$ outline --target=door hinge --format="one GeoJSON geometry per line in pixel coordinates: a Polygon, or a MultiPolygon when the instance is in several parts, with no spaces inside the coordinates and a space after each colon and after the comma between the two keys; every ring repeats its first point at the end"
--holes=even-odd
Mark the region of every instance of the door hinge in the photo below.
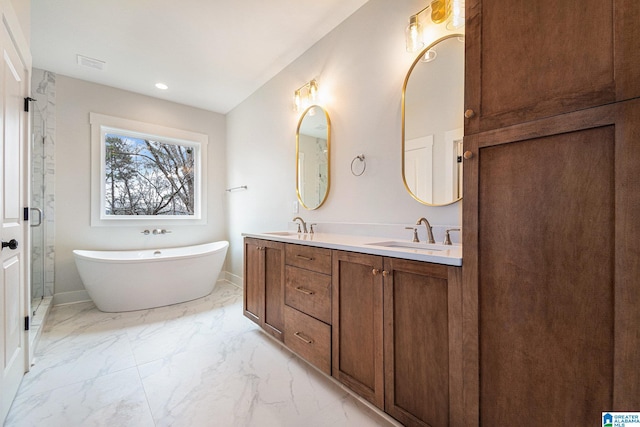
{"type": "Polygon", "coordinates": [[[29,331],[30,323],[30,318],[29,316],[25,316],[24,321],[25,331],[29,331]]]}
{"type": "Polygon", "coordinates": [[[29,221],[29,207],[24,207],[23,212],[23,220],[25,221],[29,221]]]}

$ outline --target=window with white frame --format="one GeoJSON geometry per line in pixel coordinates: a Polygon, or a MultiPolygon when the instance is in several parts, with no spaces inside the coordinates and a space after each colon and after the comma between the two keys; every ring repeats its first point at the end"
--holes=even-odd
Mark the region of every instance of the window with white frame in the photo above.
{"type": "Polygon", "coordinates": [[[139,225],[142,220],[146,225],[163,224],[203,224],[206,218],[204,198],[206,178],[206,169],[203,165],[208,139],[207,135],[98,114],[90,113],[90,120],[92,131],[92,225],[139,225]]]}

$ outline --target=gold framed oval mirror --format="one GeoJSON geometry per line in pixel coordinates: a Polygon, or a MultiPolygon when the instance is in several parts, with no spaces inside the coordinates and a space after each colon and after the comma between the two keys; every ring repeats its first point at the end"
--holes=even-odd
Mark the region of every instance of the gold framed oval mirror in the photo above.
{"type": "Polygon", "coordinates": [[[439,39],[424,49],[415,60],[409,70],[405,79],[402,96],[402,175],[404,184],[408,192],[418,201],[426,205],[441,206],[453,203],[462,198],[462,154],[464,95],[464,34],[453,34],[439,39]]]}
{"type": "Polygon", "coordinates": [[[298,199],[305,209],[312,210],[319,208],[326,200],[330,186],[330,130],[331,126],[328,113],[324,108],[317,105],[312,105],[303,112],[299,121],[296,133],[296,187],[298,199]]]}

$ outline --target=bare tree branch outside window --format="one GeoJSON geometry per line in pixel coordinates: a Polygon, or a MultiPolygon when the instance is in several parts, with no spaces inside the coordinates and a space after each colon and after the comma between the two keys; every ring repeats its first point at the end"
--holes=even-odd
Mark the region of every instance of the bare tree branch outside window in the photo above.
{"type": "Polygon", "coordinates": [[[194,214],[195,198],[194,159],[194,147],[174,144],[108,133],[105,138],[105,210],[107,215],[172,215],[177,216],[194,214]]]}

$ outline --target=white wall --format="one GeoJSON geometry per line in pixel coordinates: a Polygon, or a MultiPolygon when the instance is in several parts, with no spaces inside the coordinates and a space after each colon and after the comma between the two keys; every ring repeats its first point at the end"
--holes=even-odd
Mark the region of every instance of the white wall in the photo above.
{"type": "Polygon", "coordinates": [[[72,253],[72,249],[131,249],[188,245],[226,239],[225,220],[226,138],[225,117],[219,114],[59,75],[56,84],[57,109],[56,116],[57,133],[56,137],[55,220],[56,233],[55,294],[58,302],[79,299],[85,292],[75,266],[72,253]],[[172,230],[171,234],[159,236],[140,234],[142,230],[149,227],[142,223],[139,227],[90,227],[90,145],[89,112],[93,112],[201,133],[209,136],[207,165],[208,169],[208,224],[197,226],[177,226],[168,224],[162,227],[172,230]]]}
{"type": "MultiPolygon", "coordinates": [[[[228,194],[228,231],[231,244],[228,269],[233,275],[242,276],[242,233],[286,229],[293,216],[292,205],[296,198],[295,173],[295,131],[299,117],[292,109],[293,91],[314,77],[318,79],[325,106],[331,118],[332,134],[330,193],[324,205],[315,211],[300,211],[301,216],[308,222],[327,222],[397,224],[400,232],[409,233],[402,226],[414,224],[419,217],[425,216],[435,225],[461,225],[461,203],[440,207],[429,207],[416,202],[404,188],[401,173],[401,95],[404,78],[415,57],[405,51],[404,32],[409,16],[425,7],[425,1],[409,0],[371,0],[348,19],[227,115],[227,161],[229,186],[248,185],[248,190],[228,194]],[[367,169],[361,177],[351,175],[350,165],[353,158],[360,154],[366,155],[367,169]]],[[[433,34],[431,40],[435,40],[445,33],[442,29],[439,34],[433,34]]]]}

